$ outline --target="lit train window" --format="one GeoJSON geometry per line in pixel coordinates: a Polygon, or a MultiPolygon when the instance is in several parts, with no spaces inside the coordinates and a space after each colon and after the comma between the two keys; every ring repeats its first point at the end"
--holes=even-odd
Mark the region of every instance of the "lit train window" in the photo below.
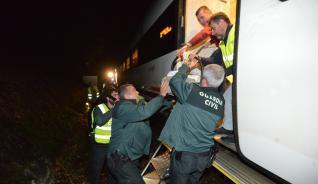
{"type": "Polygon", "coordinates": [[[178,13],[178,1],[173,1],[169,6],[162,14],[152,26],[149,30],[142,38],[139,42],[138,47],[138,65],[148,62],[156,58],[164,55],[172,51],[177,49],[177,35],[178,13]]]}
{"type": "Polygon", "coordinates": [[[126,68],[127,70],[130,69],[130,57],[127,57],[126,62],[126,68]]]}
{"type": "Polygon", "coordinates": [[[138,49],[136,48],[133,53],[132,56],[132,65],[135,66],[138,64],[138,49]]]}

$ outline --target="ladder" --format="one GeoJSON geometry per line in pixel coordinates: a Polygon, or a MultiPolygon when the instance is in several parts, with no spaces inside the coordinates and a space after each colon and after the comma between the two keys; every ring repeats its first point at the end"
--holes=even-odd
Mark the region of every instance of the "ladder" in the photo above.
{"type": "MultiPolygon", "coordinates": [[[[212,164],[213,168],[214,167],[231,180],[234,184],[274,184],[274,182],[260,173],[254,169],[243,163],[236,152],[235,145],[230,145],[225,143],[221,141],[220,137],[216,136],[214,139],[219,145],[215,160],[212,164]]],[[[158,147],[148,163],[142,173],[143,178],[146,184],[161,184],[165,183],[165,178],[169,177],[170,157],[170,153],[172,150],[172,148],[166,144],[161,143],[158,147]],[[157,155],[163,145],[167,150],[162,154],[158,156],[157,155]],[[153,170],[145,174],[150,165],[152,165],[153,170]]]]}

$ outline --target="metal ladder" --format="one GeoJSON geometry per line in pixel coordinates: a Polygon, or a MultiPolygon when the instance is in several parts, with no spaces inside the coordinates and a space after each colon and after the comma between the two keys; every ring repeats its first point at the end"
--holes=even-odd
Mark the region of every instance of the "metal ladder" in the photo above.
{"type": "Polygon", "coordinates": [[[160,144],[149,161],[144,169],[141,174],[146,184],[154,184],[165,183],[163,180],[168,177],[170,164],[170,153],[172,149],[172,148],[165,144],[161,142],[160,144]],[[166,149],[166,151],[162,154],[158,156],[157,155],[159,151],[162,148],[163,144],[166,149]],[[145,173],[148,169],[151,164],[154,170],[146,174],[145,173]]]}

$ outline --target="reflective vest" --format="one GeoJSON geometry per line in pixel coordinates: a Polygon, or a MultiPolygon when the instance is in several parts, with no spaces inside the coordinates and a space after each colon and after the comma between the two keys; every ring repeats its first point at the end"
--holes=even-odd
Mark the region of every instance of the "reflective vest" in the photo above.
{"type": "Polygon", "coordinates": [[[97,126],[94,129],[94,116],[93,111],[94,113],[95,108],[99,108],[103,114],[107,113],[109,111],[108,107],[104,104],[99,104],[98,106],[94,108],[91,114],[91,118],[92,122],[91,127],[92,128],[95,141],[95,142],[104,144],[108,144],[110,141],[111,133],[111,129],[112,119],[111,119],[102,126],[95,125],[97,126]]]}
{"type": "Polygon", "coordinates": [[[97,86],[94,86],[93,88],[96,95],[96,98],[99,98],[99,90],[97,86]]]}
{"type": "Polygon", "coordinates": [[[92,100],[93,96],[92,92],[92,88],[90,87],[88,87],[88,99],[91,100],[92,100]]]}
{"type": "MultiPolygon", "coordinates": [[[[234,50],[235,32],[235,26],[234,24],[229,32],[227,39],[226,46],[223,40],[221,41],[220,42],[219,47],[221,50],[224,64],[226,69],[232,67],[233,63],[234,50]]],[[[226,77],[232,85],[233,81],[233,73],[227,76],[226,77]]]]}

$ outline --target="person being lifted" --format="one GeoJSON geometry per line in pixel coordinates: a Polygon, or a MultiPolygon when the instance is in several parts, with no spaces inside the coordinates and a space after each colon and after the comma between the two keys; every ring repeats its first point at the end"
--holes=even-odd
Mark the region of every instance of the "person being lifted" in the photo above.
{"type": "Polygon", "coordinates": [[[173,148],[171,156],[170,174],[171,178],[171,183],[176,183],[180,184],[187,183],[199,183],[199,181],[205,168],[211,165],[211,160],[213,153],[213,148],[214,144],[213,137],[215,133],[216,122],[223,118],[224,110],[224,100],[222,94],[219,94],[218,89],[224,79],[225,72],[222,66],[214,64],[211,64],[204,67],[203,74],[200,85],[187,83],[186,82],[187,75],[191,69],[195,67],[198,61],[193,58],[188,65],[183,64],[180,68],[176,75],[174,75],[170,81],[170,87],[173,93],[177,98],[177,102],[166,123],[160,135],[159,140],[167,144],[173,148]]]}
{"type": "Polygon", "coordinates": [[[152,116],[162,106],[168,90],[168,82],[163,82],[160,89],[160,95],[154,98],[147,103],[139,100],[139,93],[132,84],[122,85],[119,90],[120,100],[115,106],[112,115],[112,133],[109,148],[107,165],[112,174],[116,179],[118,183],[144,183],[138,168],[138,159],[145,154],[149,154],[149,150],[150,146],[152,133],[149,125],[148,118],[152,116]]]}

